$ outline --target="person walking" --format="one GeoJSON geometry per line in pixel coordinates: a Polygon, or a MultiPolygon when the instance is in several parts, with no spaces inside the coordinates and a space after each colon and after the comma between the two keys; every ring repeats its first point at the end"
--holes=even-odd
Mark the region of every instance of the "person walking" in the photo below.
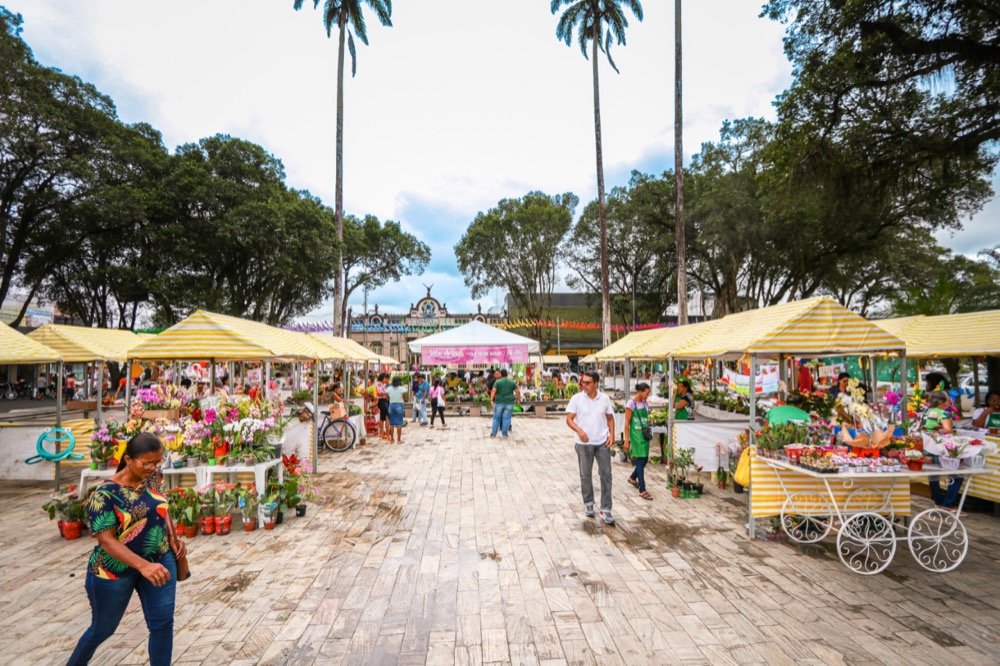
{"type": "Polygon", "coordinates": [[[499,376],[494,382],[490,394],[491,403],[493,410],[493,417],[490,437],[495,438],[499,429],[506,440],[509,436],[514,405],[521,400],[520,392],[515,382],[508,377],[507,369],[498,370],[499,376]]]}
{"type": "Polygon", "coordinates": [[[601,485],[601,517],[605,523],[611,525],[615,522],[612,512],[612,483],[611,448],[614,443],[614,411],[610,398],[598,389],[600,377],[598,372],[583,372],[578,382],[582,391],[571,398],[566,409],[566,423],[575,434],[575,448],[577,453],[580,473],[581,491],[587,517],[594,517],[594,492],[592,475],[593,465],[596,458],[601,485]]]}
{"type": "Polygon", "coordinates": [[[430,384],[425,375],[418,372],[417,377],[416,387],[414,393],[415,414],[419,421],[421,426],[428,426],[428,416],[427,411],[429,403],[430,384]]]}
{"type": "Polygon", "coordinates": [[[430,419],[430,428],[434,427],[435,417],[439,415],[442,429],[446,428],[444,413],[445,407],[445,388],[440,379],[435,379],[429,393],[431,414],[430,419]]]}
{"type": "Polygon", "coordinates": [[[389,441],[393,443],[393,430],[395,434],[396,443],[402,443],[402,428],[405,424],[405,397],[408,390],[402,383],[400,377],[394,377],[390,386],[386,389],[389,405],[389,441]]]}
{"type": "Polygon", "coordinates": [[[148,655],[152,666],[167,666],[171,663],[177,569],[176,560],[186,555],[185,544],[178,539],[168,514],[168,501],[151,482],[164,457],[164,445],[154,434],[143,432],[129,440],[115,474],[95,489],[86,502],[89,527],[97,543],[89,559],[85,582],[85,587],[91,609],[91,624],[79,640],[68,662],[69,666],[87,664],[101,644],[115,633],[134,593],[138,593],[149,634],[148,655]]]}
{"type": "Polygon", "coordinates": [[[639,490],[639,496],[647,500],[653,500],[652,495],[647,491],[644,474],[644,470],[649,458],[649,439],[645,436],[649,433],[649,411],[647,402],[650,392],[650,385],[644,382],[636,383],[634,397],[628,401],[625,411],[624,426],[624,448],[631,456],[634,463],[634,469],[628,481],[639,490]]]}
{"type": "Polygon", "coordinates": [[[390,376],[387,372],[379,374],[375,385],[376,391],[376,401],[379,418],[379,431],[382,440],[391,441],[389,418],[389,402],[388,395],[386,391],[389,384],[390,376]]]}

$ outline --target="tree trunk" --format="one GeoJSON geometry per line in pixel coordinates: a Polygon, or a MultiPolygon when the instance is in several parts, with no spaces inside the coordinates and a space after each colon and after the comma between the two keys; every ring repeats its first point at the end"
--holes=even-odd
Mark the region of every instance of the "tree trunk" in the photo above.
{"type": "Polygon", "coordinates": [[[336,152],[335,214],[336,220],[338,249],[337,254],[337,264],[334,279],[333,326],[334,336],[345,336],[344,318],[343,289],[344,283],[342,245],[343,241],[343,126],[344,102],[344,80],[346,25],[347,16],[342,12],[339,18],[339,35],[337,89],[336,152]]]}
{"type": "Polygon", "coordinates": [[[676,196],[675,205],[675,222],[677,266],[678,312],[678,323],[683,325],[688,323],[685,226],[684,217],[683,131],[682,80],[682,25],[681,0],[675,0],[675,161],[676,196]]]}
{"type": "Polygon", "coordinates": [[[611,312],[608,267],[607,233],[602,145],[598,65],[598,47],[600,39],[599,23],[595,23],[592,38],[592,56],[596,155],[600,242],[600,272],[602,311],[602,346],[607,347],[611,342],[611,312]]]}

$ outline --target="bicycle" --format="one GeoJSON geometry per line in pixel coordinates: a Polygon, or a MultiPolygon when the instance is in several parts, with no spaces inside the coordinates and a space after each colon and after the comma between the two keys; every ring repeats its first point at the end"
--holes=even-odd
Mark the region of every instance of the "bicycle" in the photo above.
{"type": "Polygon", "coordinates": [[[322,410],[323,419],[318,430],[320,442],[330,451],[341,452],[351,449],[355,446],[357,439],[357,432],[353,423],[346,417],[331,420],[329,410],[322,410]]]}

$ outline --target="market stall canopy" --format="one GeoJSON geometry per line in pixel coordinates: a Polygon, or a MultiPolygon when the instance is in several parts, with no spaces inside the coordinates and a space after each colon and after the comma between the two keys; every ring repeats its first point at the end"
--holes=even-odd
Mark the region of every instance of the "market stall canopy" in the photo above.
{"type": "MultiPolygon", "coordinates": [[[[637,332],[630,335],[650,334],[636,340],[638,344],[634,344],[625,354],[628,359],[663,359],[674,355],[676,351],[699,335],[703,334],[716,324],[718,320],[637,332]]],[[[597,352],[600,357],[601,352],[597,352]]]]}
{"type": "Polygon", "coordinates": [[[428,365],[442,365],[472,363],[527,363],[530,353],[539,353],[540,349],[538,341],[500,329],[478,321],[473,321],[464,325],[409,342],[409,348],[412,352],[421,354],[422,363],[428,365]]]}
{"type": "Polygon", "coordinates": [[[375,362],[380,365],[396,366],[400,365],[400,361],[392,357],[387,356],[383,355],[379,355],[379,360],[375,362]]]}
{"type": "Polygon", "coordinates": [[[821,296],[729,315],[708,324],[700,333],[676,349],[671,355],[677,358],[695,358],[737,356],[746,353],[765,355],[770,354],[790,354],[808,356],[840,354],[863,354],[891,351],[903,351],[905,346],[902,340],[843,306],[830,297],[821,296]]]}
{"type": "Polygon", "coordinates": [[[29,333],[28,337],[58,352],[66,363],[82,363],[94,361],[111,361],[124,362],[132,349],[143,340],[130,330],[97,328],[54,324],[47,324],[29,333]]]}
{"type": "Polygon", "coordinates": [[[133,360],[203,360],[230,361],[253,360],[316,360],[316,350],[302,338],[291,332],[258,322],[201,310],[197,310],[185,319],[133,348],[128,355],[133,360]]]}
{"type": "Polygon", "coordinates": [[[36,364],[58,362],[62,360],[58,352],[34,340],[5,324],[0,324],[0,364],[36,364]]]}
{"type": "Polygon", "coordinates": [[[586,362],[619,361],[628,358],[632,358],[631,353],[635,348],[651,340],[658,335],[662,335],[668,328],[659,328],[631,332],[604,348],[591,355],[594,359],[586,362]]]}
{"type": "Polygon", "coordinates": [[[930,358],[971,357],[1000,355],[1000,309],[979,312],[934,316],[918,316],[874,321],[882,328],[903,340],[906,346],[907,356],[917,358],[930,358]]]}
{"type": "Polygon", "coordinates": [[[337,352],[342,360],[377,363],[380,356],[362,346],[358,343],[348,338],[338,337],[328,334],[309,333],[304,335],[317,343],[337,352]]]}
{"type": "Polygon", "coordinates": [[[570,360],[567,355],[555,354],[549,354],[541,357],[541,361],[543,365],[566,365],[570,364],[570,360]]]}

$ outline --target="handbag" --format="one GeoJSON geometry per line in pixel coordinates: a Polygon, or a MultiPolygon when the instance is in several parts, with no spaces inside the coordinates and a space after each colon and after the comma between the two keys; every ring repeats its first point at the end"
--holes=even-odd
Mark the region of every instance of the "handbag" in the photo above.
{"type": "Polygon", "coordinates": [[[749,447],[742,450],[733,478],[734,482],[745,487],[749,487],[751,480],[751,472],[750,451],[749,447]]]}
{"type": "Polygon", "coordinates": [[[640,420],[641,435],[647,443],[652,442],[653,434],[652,430],[648,423],[648,420],[640,420]]]}
{"type": "Polygon", "coordinates": [[[191,577],[191,573],[188,561],[187,556],[179,557],[177,554],[179,549],[178,544],[178,539],[175,528],[172,521],[168,522],[169,528],[168,541],[171,549],[175,556],[176,562],[177,582],[186,580],[191,577]]]}

